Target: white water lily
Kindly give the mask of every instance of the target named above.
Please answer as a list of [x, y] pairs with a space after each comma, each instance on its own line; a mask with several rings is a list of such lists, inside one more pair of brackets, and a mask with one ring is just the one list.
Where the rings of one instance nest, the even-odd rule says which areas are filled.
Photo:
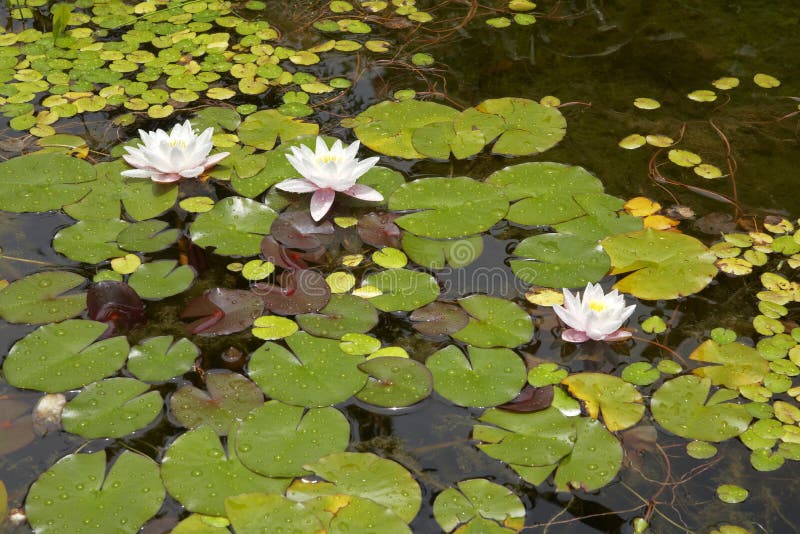
[[621, 328], [622, 324], [632, 315], [636, 305], [625, 306], [624, 297], [615, 290], [606, 295], [600, 285], [591, 283], [586, 286], [582, 299], [580, 293], [573, 294], [566, 289], [563, 290], [564, 298], [564, 306], [554, 305], [553, 308], [560, 319], [570, 327], [562, 333], [562, 340], [578, 343], [589, 340], [617, 341], [630, 337], [631, 333]]
[[286, 154], [287, 159], [303, 178], [284, 180], [276, 185], [278, 189], [294, 193], [304, 193], [313, 192], [310, 204], [311, 217], [317, 222], [328, 212], [332, 205], [337, 192], [366, 201], [383, 201], [383, 195], [367, 185], [356, 184], [357, 180], [378, 162], [379, 158], [375, 157], [360, 160], [355, 157], [360, 145], [359, 140], [345, 147], [340, 140], [336, 140], [330, 150], [322, 137], [317, 137], [315, 152], [306, 146], [291, 147], [292, 154]]
[[136, 168], [121, 172], [122, 176], [138, 178], [149, 178], [155, 182], [164, 183], [176, 182], [184, 178], [196, 178], [227, 156], [229, 152], [222, 152], [208, 156], [213, 147], [212, 140], [213, 128], [209, 127], [198, 136], [188, 120], [181, 124], [176, 124], [169, 134], [160, 129], [153, 132], [138, 130], [142, 143], [137, 148], [125, 147], [128, 154], [122, 155], [126, 162]]

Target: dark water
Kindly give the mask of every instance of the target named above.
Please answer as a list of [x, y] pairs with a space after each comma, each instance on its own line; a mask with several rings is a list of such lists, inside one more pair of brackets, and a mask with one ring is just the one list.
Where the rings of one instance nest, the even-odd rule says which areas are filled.
[[[441, 71], [421, 79], [416, 71], [396, 65], [368, 65], [349, 98], [312, 117], [333, 135], [350, 136], [333, 117], [354, 114], [403, 87], [445, 93], [451, 102], [467, 107], [491, 97], [516, 96], [537, 99], [549, 94], [575, 104], [561, 108], [569, 123], [565, 141], [539, 158], [584, 166], [602, 179], [609, 193], [626, 198], [641, 195], [690, 207], [700, 216], [716, 212], [727, 216], [800, 215], [798, 118], [778, 119], [797, 110], [797, 101], [785, 97], [800, 96], [800, 1], [655, 1], [543, 2], [539, 9], [548, 13], [531, 28], [490, 29], [477, 19], [449, 35], [399, 36], [388, 31], [384, 37], [408, 48], [433, 54]], [[356, 424], [353, 449], [378, 452], [405, 464], [424, 484], [423, 509], [412, 525], [415, 532], [439, 532], [431, 513], [432, 500], [440, 490], [470, 477], [486, 477], [512, 488], [528, 508], [525, 532], [632, 532], [632, 518], [649, 516], [653, 532], [707, 532], [724, 521], [741, 525], [754, 532], [795, 532], [800, 515], [795, 504], [799, 471], [792, 461], [774, 473], [757, 473], [750, 467], [748, 450], [735, 439], [720, 445], [718, 456], [706, 462], [687, 458], [683, 440], [660, 434], [657, 446], [638, 446], [634, 435], [625, 435], [630, 460], [616, 482], [595, 493], [557, 493], [547, 483], [537, 488], [521, 482], [513, 472], [479, 452], [470, 440], [474, 410], [455, 407], [435, 395], [407, 412], [377, 414], [354, 402], [340, 406]], [[753, 281], [721, 278], [700, 296], [637, 308], [639, 318], [655, 312], [674, 320], [667, 344], [685, 357], [714, 326], [727, 326], [746, 336], [752, 334], [750, 320], [755, 312]], [[680, 185], [661, 186], [648, 173], [648, 163], [655, 149], [621, 150], [616, 143], [630, 133], [661, 133], [677, 139], [682, 131], [688, 147], [719, 166], [725, 164], [726, 138], [736, 163], [735, 192], [738, 207]], [[535, 339], [519, 351], [568, 366], [571, 371], [592, 370], [612, 371], [622, 364], [661, 357], [660, 350], [643, 342], [622, 355], [603, 345], [566, 346], [557, 340], [552, 316], [539, 316]], [[4, 253], [74, 269], [81, 267], [51, 251], [50, 241], [57, 229], [71, 223], [63, 214], [0, 214], [0, 237]], [[8, 485], [11, 505], [20, 506], [29, 485], [56, 460], [84, 443], [80, 438], [62, 433], [50, 435], [0, 459], [0, 477]], [[450, 174], [483, 177], [509, 163], [507, 159], [482, 156], [465, 162], [415, 164], [383, 158], [382, 164], [400, 169], [410, 178]], [[165, 417], [146, 433], [114, 442], [95, 439], [82, 449], [87, 452], [106, 448], [119, 453], [127, 446], [157, 456], [177, 430]], [[513, 275], [480, 286], [472, 276], [443, 273], [439, 281], [448, 282], [454, 295], [478, 291], [520, 299]], [[444, 344], [412, 337], [404, 321], [382, 321], [377, 335], [424, 357]], [[722, 76], [739, 76], [742, 86], [712, 103], [694, 103], [684, 96]], [[515, 228], [495, 228], [480, 263], [471, 267], [495, 266], [505, 259], [505, 248], [521, 235]], [[706, 181], [674, 167], [660, 169], [670, 180], [734, 197], [732, 181]], [[733, 482], [751, 490], [750, 499], [742, 505], [725, 505], [715, 497], [716, 486]], [[174, 524], [179, 506], [170, 500], [144, 532], [165, 532]], [[0, 265], [1, 278], [15, 279], [41, 269], [38, 264], [4, 261]], [[352, 73], [356, 61], [350, 56], [314, 67], [325, 76]], [[33, 328], [0, 324], [0, 354]], [[769, 93], [750, 82], [756, 72], [771, 73], [784, 83]], [[686, 222], [682, 229], [710, 243], [714, 227]], [[663, 107], [654, 111], [636, 110], [630, 102], [642, 96], [658, 99]], [[95, 121], [98, 146], [108, 145], [116, 133]], [[209, 342], [251, 349], [259, 344], [243, 337]], [[303, 45], [304, 37], [289, 34], [296, 14], [289, 9], [283, 34]], [[161, 334], [179, 329], [173, 314], [165, 310]], [[67, 128], [81, 135], [87, 127], [75, 123]], [[456, 5], [451, 13], [463, 16], [464, 8]], [[282, 27], [274, 10], [270, 22]], [[0, 393], [20, 394], [0, 385]]]

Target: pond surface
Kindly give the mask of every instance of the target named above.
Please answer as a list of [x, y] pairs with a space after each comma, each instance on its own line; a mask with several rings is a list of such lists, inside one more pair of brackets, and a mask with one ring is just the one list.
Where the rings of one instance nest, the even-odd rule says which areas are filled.
[[[109, 8], [105, 13], [88, 1], [79, 4], [74, 13], [92, 13], [95, 18], [73, 18], [68, 28], [100, 28], [96, 42], [129, 41], [152, 55], [175, 48], [157, 40], [168, 38], [181, 45], [165, 69], [171, 80], [151, 73], [138, 80], [148, 92], [119, 88], [126, 96], [116, 102], [114, 90], [100, 93], [102, 87], [122, 85], [114, 76], [87, 82], [93, 59], [87, 53], [95, 47], [87, 42], [72, 61], [88, 61], [88, 67], [79, 72], [65, 82], [45, 72], [51, 88], [60, 84], [89, 96], [69, 96], [70, 103], [101, 93], [106, 101], [69, 116], [68, 110], [48, 124], [49, 118], [17, 119], [49, 108], [43, 100], [64, 92], [26, 88], [36, 94], [31, 99], [13, 98], [24, 90], [8, 90], [8, 84], [37, 80], [37, 50], [28, 51], [29, 64], [1, 63], [12, 74], [3, 85], [6, 127], [0, 146], [7, 168], [0, 170], [0, 191], [28, 198], [28, 190], [10, 178], [15, 157], [40, 149], [36, 138], [48, 139], [49, 130], [34, 130], [43, 125], [84, 139], [88, 152], [73, 138], [56, 140], [53, 154], [77, 156], [96, 165], [109, 160], [108, 176], [128, 168], [121, 159], [121, 144], [137, 138], [137, 129], [167, 129], [184, 120], [216, 128], [216, 148], [233, 154], [211, 172], [211, 180], [184, 180], [174, 193], [155, 189], [130, 193], [147, 199], [138, 206], [124, 199], [123, 229], [133, 221], [164, 221], [164, 227], [180, 231], [161, 248], [138, 246], [160, 230], [141, 235], [127, 247], [116, 233], [103, 240], [91, 237], [107, 231], [111, 220], [120, 221], [119, 214], [91, 223], [94, 204], [77, 209], [81, 196], [41, 209], [18, 209], [9, 199], [0, 203], [0, 278], [12, 282], [40, 272], [58, 272], [57, 284], [70, 272], [80, 280], [63, 288], [68, 293], [87, 289], [101, 280], [125, 280], [146, 300], [146, 321], [127, 320], [128, 308], [112, 308], [113, 317], [79, 307], [76, 312], [27, 324], [9, 315], [12, 306], [0, 295], [0, 360], [5, 362], [0, 382], [0, 479], [7, 487], [9, 508], [22, 507], [33, 483], [66, 454], [105, 452], [108, 463], [142, 457], [152, 458], [152, 470], [167, 457], [180, 469], [192, 446], [187, 436], [196, 437], [195, 448], [217, 459], [222, 453], [213, 447], [214, 431], [188, 430], [202, 423], [215, 424], [229, 455], [233, 457], [234, 439], [226, 435], [234, 418], [247, 421], [235, 431], [240, 441], [252, 438], [250, 409], [261, 404], [262, 391], [271, 399], [314, 410], [297, 414], [292, 424], [299, 424], [300, 416], [335, 409], [343, 415], [347, 452], [375, 454], [400, 464], [420, 486], [419, 512], [404, 518], [403, 502], [393, 506], [377, 500], [414, 532], [442, 532], [442, 511], [434, 517], [434, 503], [444, 491], [467, 479], [485, 479], [506, 488], [520, 500], [524, 515], [513, 498], [505, 511], [485, 502], [461, 513], [448, 532], [462, 521], [473, 529], [462, 532], [644, 532], [643, 520], [650, 524], [648, 532], [795, 532], [799, 516], [793, 505], [797, 488], [800, 434], [795, 375], [800, 375], [800, 331], [796, 320], [800, 289], [796, 284], [800, 249], [797, 201], [800, 197], [800, 183], [797, 179], [800, 88], [796, 73], [800, 72], [799, 12], [792, 3], [675, 1], [630, 3], [574, 2], [543, 2], [530, 12], [523, 2], [493, 2], [492, 7], [474, 2], [416, 2], [420, 11], [434, 15], [432, 21], [413, 13], [413, 2], [396, 2], [376, 13], [370, 12], [373, 2], [347, 11], [348, 2], [250, 2], [246, 4], [141, 2], [135, 11]], [[380, 286], [385, 293], [392, 293], [394, 284], [411, 286], [409, 302], [370, 305], [365, 313], [358, 303], [371, 300], [353, 297], [351, 283], [333, 297], [352, 305], [331, 313], [335, 320], [315, 329], [301, 312], [317, 312], [321, 305], [278, 311], [267, 302], [272, 315], [258, 303], [254, 314], [240, 308], [242, 295], [222, 297], [228, 309], [216, 300], [202, 317], [224, 309], [234, 326], [226, 330], [213, 325], [205, 329], [180, 316], [187, 308], [209, 306], [207, 289], [220, 288], [258, 294], [258, 276], [242, 275], [242, 264], [255, 258], [270, 259], [278, 266], [277, 273], [291, 271], [298, 254], [281, 266], [260, 244], [274, 220], [285, 221], [286, 213], [307, 211], [308, 195], [288, 195], [268, 188], [283, 179], [295, 177], [279, 151], [282, 144], [318, 134], [350, 141], [362, 140], [359, 157], [379, 156], [383, 174], [366, 175], [363, 181], [383, 193], [390, 205], [351, 202], [338, 195], [326, 230], [308, 231], [308, 218], [270, 251], [309, 251], [287, 243], [309, 235], [322, 235], [323, 255], [307, 261], [322, 274], [352, 272], [356, 286]], [[37, 364], [33, 355], [59, 355], [34, 342], [29, 361], [8, 363], [13, 346], [46, 324], [72, 318], [117, 322], [113, 336], [124, 336], [131, 348], [158, 336], [185, 337], [196, 345], [198, 353], [187, 352], [185, 369], [156, 379], [158, 364], [139, 371], [124, 356], [120, 364], [64, 387], [52, 384], [53, 376], [41, 377], [42, 388], [27, 385], [27, 369]], [[586, 282], [600, 281], [606, 289], [623, 280], [625, 274], [642, 266], [626, 268], [621, 257], [630, 252], [657, 266], [644, 280], [621, 287], [628, 303], [638, 306], [626, 325], [634, 337], [619, 343], [592, 342], [573, 344], [561, 340], [562, 327], [549, 304], [534, 297], [529, 287], [582, 289]], [[136, 377], [145, 387], [128, 398], [152, 392], [155, 406], [130, 407], [124, 418], [135, 419], [149, 409], [155, 413], [121, 436], [101, 431], [77, 431], [82, 421], [102, 428], [113, 416], [92, 416], [89, 408], [74, 405], [71, 431], [51, 430], [42, 436], [31, 428], [29, 414], [44, 391], [74, 397], [88, 385], [109, 376]], [[516, 218], [505, 214], [509, 204], [524, 198], [494, 173], [530, 162], [549, 162], [582, 167], [600, 179], [599, 191], [578, 189], [576, 177], [557, 175], [566, 195], [593, 195], [582, 208], [593, 223], [568, 228], [565, 221], [547, 218], [555, 208], [533, 204]], [[513, 123], [516, 117], [537, 119], [528, 132], [523, 125], [504, 130], [534, 135], [564, 117], [567, 132], [536, 150], [491, 150], [492, 135], [465, 157], [457, 157], [457, 140], [448, 138], [444, 157], [425, 157], [445, 135], [438, 130], [417, 134], [431, 113], [453, 114], [468, 109]], [[432, 375], [434, 389], [417, 402], [403, 403], [389, 393], [390, 403], [383, 405], [342, 383], [361, 373], [352, 362], [375, 350], [349, 354], [337, 348], [343, 333], [367, 333], [393, 356], [403, 352], [420, 365], [408, 368], [420, 373], [416, 388]], [[168, 532], [194, 512], [220, 517], [225, 511], [198, 482], [199, 505], [192, 499], [191, 476], [160, 469], [168, 489], [163, 504], [142, 516], [142, 532]], [[549, 394], [551, 400], [533, 402], [532, 414], [553, 414], [549, 424], [526, 422], [532, 434], [553, 432], [553, 443], [526, 437], [493, 454], [486, 445], [506, 438], [502, 411], [492, 407], [513, 399], [525, 383]], [[440, 218], [398, 223], [402, 231], [456, 247], [446, 253], [436, 249], [445, 265], [435, 266], [407, 240], [391, 239], [392, 232], [401, 230], [389, 219], [371, 225], [378, 237], [368, 238], [343, 217], [357, 217], [361, 229], [370, 213], [402, 212], [432, 209], [454, 203], [455, 207]], [[527, 280], [514, 266], [514, 260], [527, 255], [515, 250], [525, 238], [555, 231], [588, 239], [592, 246], [563, 251], [538, 249], [526, 257], [561, 265], [554, 277], [561, 284]], [[228, 495], [256, 492], [282, 494], [293, 476], [296, 494], [316, 495], [304, 481], [336, 478], [338, 471], [331, 467], [327, 477], [323, 467], [296, 472], [263, 466], [264, 459], [255, 459], [239, 444], [242, 472], [258, 471], [286, 482], [283, 486], [246, 485]], [[132, 252], [150, 266], [159, 261], [174, 261], [188, 272], [188, 283], [173, 291], [145, 279], [135, 283], [122, 266], [112, 269], [109, 260]], [[461, 327], [420, 333], [409, 313], [436, 299], [451, 305], [451, 313], [489, 324], [476, 335], [465, 334]], [[1, 47], [30, 46], [36, 39], [14, 42], [3, 37], [31, 28], [47, 33], [53, 30], [53, 14], [35, 3], [24, 4], [31, 14], [4, 11], [6, 33], [0, 36]], [[260, 36], [234, 46], [233, 37], [225, 60], [241, 70], [200, 67], [214, 45], [200, 51], [175, 34], [193, 30], [197, 35], [229, 33], [237, 39]], [[413, 104], [376, 124], [390, 132], [396, 122], [403, 135], [415, 136], [416, 157], [400, 154], [393, 136], [368, 133], [371, 107], [387, 101]], [[214, 376], [232, 380], [223, 370], [237, 374], [247, 385], [224, 385], [233, 401], [214, 414], [182, 415], [175, 396], [179, 389], [191, 399], [184, 412], [225, 404], [220, 396], [210, 401], [198, 392], [209, 389]], [[668, 236], [665, 248], [678, 247], [677, 262], [648, 251], [641, 242], [622, 242], [620, 237], [638, 231], [642, 224]], [[251, 330], [255, 316], [287, 316], [299, 323], [301, 332], [259, 339]], [[473, 382], [468, 368], [481, 358], [474, 349], [492, 351], [487, 359], [522, 369], [521, 384], [497, 371], [488, 371]], [[140, 28], [141, 34], [129, 33], [136, 22], [169, 7], [181, 11], [171, 28]], [[550, 460], [524, 464], [521, 451], [552, 446], [567, 434], [570, 448]], [[622, 204], [636, 197], [646, 197], [662, 205], [663, 220], [643, 219], [650, 213], [623, 212]], [[118, 64], [108, 72], [121, 72], [128, 79], [152, 66], [118, 57], [107, 48], [102, 65]], [[291, 366], [294, 353], [310, 359], [322, 354], [320, 366], [308, 375], [280, 375], [281, 365]], [[721, 177], [709, 179], [697, 175], [696, 164], [680, 165], [673, 150], [684, 150], [719, 169]], [[40, 532], [63, 532], [63, 518], [41, 506], [33, 512]], [[220, 72], [219, 79], [181, 81], [172, 67], [196, 61], [200, 72]], [[256, 125], [254, 110], [281, 109], [292, 126]], [[178, 198], [207, 197], [216, 203], [213, 211], [173, 206]], [[403, 250], [411, 259], [408, 264], [369, 257], [385, 246]], [[430, 355], [460, 350], [454, 360], [464, 374], [431, 363]], [[633, 134], [669, 136], [627, 151], [619, 143]], [[328, 493], [373, 497], [380, 490], [356, 484], [348, 494], [346, 483]], [[413, 273], [431, 274], [410, 282], [397, 279], [380, 282], [389, 272], [404, 267]], [[445, 176], [424, 195], [400, 183]], [[509, 97], [525, 99], [491, 113], [480, 102]], [[53, 240], [56, 234], [74, 226], [76, 218], [96, 225], [69, 237]], [[735, 504], [724, 492], [725, 484], [749, 490], [746, 500]], [[277, 67], [277, 72], [261, 71], [248, 86], [247, 63]], [[248, 21], [266, 21], [274, 34], [255, 24], [251, 30], [237, 30], [236, 15]], [[104, 330], [69, 341], [78, 352], [95, 341]], [[192, 475], [209, 485], [232, 475], [227, 466], [214, 475]], [[84, 361], [51, 367], [60, 377], [88, 364]], [[757, 73], [769, 74], [781, 83], [775, 88], [753, 82]], [[207, 93], [208, 86], [230, 88], [232, 97], [215, 99]], [[496, 298], [479, 302], [475, 311], [462, 302], [468, 295], [485, 295]], [[111, 295], [89, 295], [107, 304], [129, 303], [113, 291]], [[323, 23], [353, 19], [353, 24], [337, 34]], [[739, 86], [725, 90], [711, 83], [725, 77], [737, 78]], [[235, 198], [243, 204], [212, 218], [227, 198]], [[655, 99], [661, 106], [649, 110], [633, 106], [637, 98]], [[609, 479], [589, 473], [606, 460], [611, 462]], [[535, 485], [533, 470], [544, 467], [557, 472]], [[414, 108], [416, 101], [437, 102], [451, 111]], [[640, 367], [650, 380], [625, 370], [638, 361], [658, 367]], [[276, 168], [275, 177], [262, 179], [263, 189], [246, 181]], [[487, 213], [495, 194], [503, 212], [493, 220]], [[332, 389], [330, 401], [306, 393], [306, 389]], [[275, 59], [259, 63], [257, 46], [264, 44], [273, 49], [265, 54]], [[245, 219], [259, 221], [245, 241], [241, 229]], [[57, 296], [51, 295], [31, 304], [39, 313]], [[346, 259], [361, 253], [367, 260], [347, 270]], [[86, 401], [93, 407], [113, 395], [110, 390]], [[370, 48], [348, 51], [351, 42], [387, 49], [378, 53]], [[691, 244], [674, 242], [673, 228], [692, 239]], [[449, 189], [453, 177], [469, 177], [463, 188]], [[405, 473], [392, 480], [406, 492], [410, 486]], [[91, 198], [99, 210], [105, 210], [109, 195]], [[10, 532], [31, 532], [29, 523], [14, 527], [0, 524]], [[609, 260], [585, 259], [602, 239], [598, 253]], [[324, 424], [313, 429], [324, 434], [322, 441], [335, 441]], [[651, 317], [663, 318], [664, 331], [653, 331]], [[703, 282], [691, 274], [712, 268], [713, 274]], [[555, 108], [536, 104], [549, 95], [556, 97]], [[87, 532], [111, 532], [101, 518], [102, 528], [87, 524]], [[515, 13], [535, 13], [536, 23], [524, 18], [514, 21]], [[41, 183], [49, 198], [59, 195], [50, 183]], [[370, 381], [386, 385], [380, 379], [379, 370], [369, 370]], [[126, 106], [122, 102], [141, 97], [144, 107]], [[153, 207], [171, 194], [175, 195], [162, 211]], [[269, 129], [280, 131], [280, 142], [269, 141]], [[714, 91], [714, 101], [705, 94], [686, 97], [697, 90]], [[184, 525], [182, 532], [213, 532], [209, 530]], [[344, 370], [324, 364], [335, 355]], [[471, 130], [489, 131], [484, 122], [475, 122]], [[260, 214], [254, 204], [264, 201], [269, 212]], [[330, 40], [348, 41], [328, 49], [323, 45]], [[278, 84], [282, 70], [296, 75]], [[475, 515], [483, 515], [485, 523], [466, 523]], [[187, 93], [174, 94], [178, 87], [197, 94], [196, 101]], [[433, 297], [424, 295], [424, 285], [433, 284]], [[512, 389], [514, 394], [505, 398], [495, 390]], [[633, 411], [637, 416], [628, 425], [621, 421]], [[207, 109], [224, 107], [224, 114], [209, 114]], [[397, 90], [417, 91], [410, 100]], [[331, 428], [338, 416], [325, 412]], [[315, 463], [319, 457], [299, 457], [307, 464]], [[263, 283], [277, 281], [277, 276], [269, 272]], [[342, 317], [354, 316], [354, 323], [341, 324]], [[102, 477], [105, 458], [94, 472]], [[717, 453], [703, 454], [711, 442]], [[355, 459], [352, 469], [368, 469]], [[459, 249], [469, 257], [458, 264]], [[204, 5], [204, 9], [184, 9], [190, 4]], [[143, 32], [152, 30], [154, 36], [147, 42]], [[118, 211], [121, 198], [110, 195]], [[267, 425], [264, 434], [281, 433]], [[338, 85], [337, 78], [351, 82], [351, 86]], [[18, 108], [27, 102], [34, 105], [32, 110]], [[537, 368], [537, 379], [524, 373]], [[255, 405], [245, 398], [254, 390]], [[281, 447], [274, 442], [255, 447]], [[362, 513], [374, 520], [375, 510]], [[184, 27], [190, 22], [209, 26]], [[617, 276], [602, 275], [616, 268]], [[684, 398], [700, 396], [693, 404]], [[266, 153], [278, 157], [259, 160]], [[677, 370], [663, 362], [677, 362]], [[306, 444], [313, 437], [296, 438]], [[719, 261], [740, 258], [742, 263]], [[111, 252], [100, 250], [110, 242]], [[600, 260], [600, 275], [593, 275]], [[473, 189], [473, 181], [486, 189]], [[706, 403], [709, 386], [713, 397]], [[559, 365], [559, 375], [549, 363]], [[64, 161], [53, 159], [54, 168]], [[55, 334], [49, 342], [60, 343]], [[214, 532], [229, 532], [220, 526]]]

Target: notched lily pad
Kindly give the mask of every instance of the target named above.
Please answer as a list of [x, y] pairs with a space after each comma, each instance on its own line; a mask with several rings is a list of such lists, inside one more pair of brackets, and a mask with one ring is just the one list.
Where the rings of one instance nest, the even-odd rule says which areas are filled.
[[81, 276], [74, 273], [63, 271], [48, 271], [33, 274], [12, 283], [0, 291], [0, 316], [8, 322], [33, 324], [57, 322], [78, 315], [86, 306], [86, 293], [82, 291], [78, 292], [71, 292], [83, 284], [86, 280]]
[[590, 417], [597, 419], [601, 411], [607, 428], [612, 431], [623, 430], [636, 424], [643, 416], [645, 408], [642, 402], [642, 396], [634, 386], [615, 376], [598, 373], [576, 373], [562, 380], [562, 384], [566, 385], [572, 395], [582, 400]]
[[439, 294], [439, 286], [435, 279], [430, 275], [426, 273], [404, 269], [388, 269], [371, 275], [364, 279], [363, 284], [376, 287], [383, 293], [370, 299], [370, 303], [383, 312], [401, 311], [412, 311], [436, 300]]
[[317, 313], [305, 314], [296, 317], [297, 321], [303, 330], [315, 336], [337, 339], [348, 333], [365, 333], [372, 329], [378, 322], [378, 313], [374, 306], [367, 300], [346, 294], [332, 295], [327, 305]]
[[62, 419], [65, 430], [87, 438], [117, 438], [125, 436], [151, 423], [162, 410], [163, 403], [160, 394], [156, 391], [148, 391], [149, 385], [131, 378], [115, 377], [92, 383], [65, 405], [63, 412]]
[[265, 305], [260, 297], [249, 291], [220, 288], [214, 288], [207, 291], [202, 295], [191, 300], [181, 313], [181, 318], [198, 318], [187, 327], [190, 332], [196, 334], [201, 333], [215, 335], [223, 335], [241, 331], [251, 326], [256, 318], [262, 315]]
[[158, 336], [143, 340], [137, 345], [132, 347], [128, 357], [127, 368], [135, 376], [141, 380], [152, 382], [161, 382], [184, 374], [189, 371], [200, 353], [200, 349], [188, 339], [184, 338], [174, 341], [173, 336]]
[[461, 524], [467, 523], [477, 517], [495, 521], [500, 525], [518, 532], [524, 527], [525, 508], [519, 497], [505, 487], [485, 479], [472, 479], [459, 482], [456, 488], [448, 488], [437, 496], [433, 506], [434, 517], [441, 528], [447, 532], [451, 532]]
[[22, 157], [16, 157], [0, 163], [0, 185], [5, 193], [0, 198], [0, 209], [17, 213], [26, 212], [42, 212], [58, 209], [83, 197], [91, 188], [90, 182], [96, 178], [96, 172], [93, 166], [85, 161], [61, 154], [34, 154]]
[[165, 298], [181, 293], [190, 287], [196, 276], [194, 269], [188, 265], [178, 265], [176, 260], [157, 260], [140, 266], [129, 278], [128, 283], [141, 298], [152, 300]]
[[476, 347], [469, 347], [467, 357], [456, 346], [449, 346], [429, 356], [425, 364], [433, 375], [435, 390], [453, 403], [464, 406], [494, 406], [508, 402], [516, 397], [526, 382], [527, 376], [524, 363], [518, 355], [509, 349], [483, 349]]
[[529, 237], [523, 240], [514, 250], [514, 255], [530, 259], [523, 260], [511, 260], [510, 265], [514, 274], [526, 283], [555, 288], [568, 287], [582, 287], [589, 283], [594, 283], [601, 279], [610, 269], [609, 258], [595, 240], [568, 234], [549, 233]]
[[264, 236], [269, 234], [271, 225], [277, 216], [276, 212], [264, 204], [250, 199], [239, 197], [228, 197], [216, 203], [213, 209], [207, 212], [199, 214], [190, 228], [191, 237], [193, 242], [202, 247], [214, 247], [216, 253], [229, 256], [253, 256], [258, 254], [261, 249], [261, 242]]
[[533, 335], [533, 322], [527, 312], [514, 303], [504, 299], [482, 295], [473, 295], [459, 300], [459, 304], [471, 317], [467, 326], [452, 335], [453, 338], [478, 347], [507, 347], [511, 348], [528, 343]]
[[3, 370], [9, 383], [15, 387], [33, 389], [47, 392], [60, 392], [79, 387], [113, 374], [123, 365], [129, 349], [128, 343], [125, 337], [117, 337], [95, 341], [108, 329], [105, 324], [93, 321], [79, 320], [68, 320], [60, 323], [49, 324], [38, 328], [14, 344], [4, 362]]
[[26, 499], [25, 508], [28, 518], [35, 532], [49, 534], [69, 532], [115, 532], [135, 534], [141, 526], [158, 512], [166, 494], [159, 477], [157, 464], [148, 457], [129, 451], [123, 451], [107, 472], [105, 451], [88, 454], [72, 454], [65, 456], [34, 482]]
[[236, 450], [239, 458], [246, 467], [262, 475], [274, 477], [288, 477], [301, 476], [308, 473], [303, 466], [331, 453], [345, 451], [350, 439], [350, 424], [341, 412], [330, 407], [307, 410], [301, 407], [287, 405], [277, 401], [269, 401], [251, 411], [236, 429]]
[[171, 413], [183, 427], [196, 428], [203, 425], [213, 428], [218, 435], [227, 435], [233, 421], [244, 418], [250, 410], [262, 405], [264, 399], [263, 394], [255, 384], [242, 375], [226, 371], [210, 372], [205, 375], [207, 392], [189, 384], [184, 385], [171, 396], [169, 403]]
[[389, 408], [399, 408], [413, 405], [429, 396], [433, 387], [433, 377], [427, 367], [416, 361], [408, 358], [386, 356], [373, 358], [359, 365], [359, 369], [370, 376], [364, 388], [355, 396], [360, 400], [373, 405]]

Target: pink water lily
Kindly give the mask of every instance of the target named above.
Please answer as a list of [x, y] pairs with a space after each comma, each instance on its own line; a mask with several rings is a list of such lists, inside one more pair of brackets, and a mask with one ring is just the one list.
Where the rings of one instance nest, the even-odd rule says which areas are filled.
[[337, 192], [366, 201], [383, 201], [383, 195], [371, 187], [355, 182], [379, 161], [379, 157], [373, 157], [361, 160], [355, 157], [360, 145], [359, 140], [345, 147], [340, 140], [336, 140], [330, 150], [322, 137], [317, 137], [315, 151], [306, 146], [291, 147], [292, 154], [285, 155], [289, 162], [303, 178], [285, 180], [275, 185], [279, 189], [294, 193], [313, 193], [310, 204], [311, 217], [318, 222], [330, 210]]
[[633, 334], [621, 328], [622, 324], [631, 316], [635, 309], [635, 305], [625, 306], [624, 297], [615, 290], [606, 295], [600, 285], [591, 283], [586, 286], [582, 299], [580, 293], [573, 294], [566, 289], [563, 290], [564, 298], [564, 306], [554, 305], [553, 309], [558, 316], [569, 328], [562, 332], [562, 340], [578, 343], [589, 340], [616, 341], [629, 338]]
[[160, 129], [153, 132], [138, 130], [142, 143], [135, 147], [124, 147], [128, 154], [122, 155], [126, 162], [136, 168], [121, 172], [123, 176], [137, 178], [148, 178], [157, 183], [173, 183], [185, 178], [196, 178], [230, 154], [227, 151], [208, 156], [213, 147], [212, 140], [213, 128], [209, 127], [198, 136], [188, 120], [181, 124], [176, 124], [169, 134]]

